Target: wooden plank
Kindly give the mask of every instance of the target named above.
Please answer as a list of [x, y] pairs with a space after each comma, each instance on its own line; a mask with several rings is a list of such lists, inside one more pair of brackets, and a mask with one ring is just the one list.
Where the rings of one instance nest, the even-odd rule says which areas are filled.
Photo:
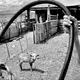
[[52, 20], [50, 22], [51, 24], [51, 28], [56, 27], [58, 23], [58, 21], [56, 20]]
[[51, 36], [55, 33], [57, 32], [57, 28], [55, 27], [53, 28], [51, 28], [50, 31]]
[[41, 23], [37, 23], [36, 25], [35, 23], [35, 29], [34, 33], [35, 37], [35, 42], [36, 44], [40, 42], [40, 38], [41, 34], [40, 35], [41, 31], [41, 28], [42, 24]]
[[[8, 29], [5, 33], [3, 37], [4, 40], [9, 39], [10, 35], [9, 36], [10, 31], [9, 27]], [[6, 25], [4, 25], [0, 27], [0, 33], [1, 33], [5, 26]]]
[[4, 40], [6, 40], [10, 38], [10, 28], [7, 28], [9, 29], [5, 32], [4, 36]]
[[15, 26], [17, 25], [13, 26], [10, 26], [10, 38], [17, 37], [18, 35], [18, 33], [19, 29]]
[[27, 38], [28, 46], [33, 44], [33, 32], [29, 32], [25, 35], [27, 35]]
[[21, 47], [19, 41], [14, 40], [14, 41], [7, 43], [10, 56], [10, 58], [11, 58], [20, 53], [21, 51]]
[[0, 44], [0, 63], [2, 61], [3, 62], [7, 62], [5, 61], [9, 59], [9, 58], [7, 50], [6, 44], [2, 44], [1, 46]]
[[26, 36], [25, 36], [21, 39], [20, 39], [22, 50], [23, 51], [25, 51], [27, 49], [27, 45]]

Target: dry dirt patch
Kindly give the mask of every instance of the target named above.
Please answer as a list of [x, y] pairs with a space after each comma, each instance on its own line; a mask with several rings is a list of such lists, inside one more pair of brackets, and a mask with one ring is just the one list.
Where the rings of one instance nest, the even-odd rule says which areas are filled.
[[[25, 71], [20, 71], [18, 59], [18, 55], [16, 56], [11, 60], [7, 62], [7, 65], [9, 65], [12, 71], [16, 76], [18, 79], [19, 80], [58, 80], [59, 75], [63, 65], [66, 54], [67, 56], [66, 52], [68, 40], [69, 36], [68, 38], [68, 34], [65, 34], [65, 33], [61, 35], [50, 39], [50, 40], [47, 41], [47, 43], [41, 44], [36, 44], [38, 45], [32, 44], [27, 44], [30, 46], [28, 46], [26, 51], [24, 52], [31, 52], [29, 53], [36, 52], [40, 54], [40, 59], [36, 60], [36, 61], [33, 66], [33, 70], [31, 73], [30, 69], [29, 71], [30, 67], [28, 63], [24, 63], [23, 65], [23, 69], [24, 67]], [[66, 80], [80, 80], [79, 73], [80, 75], [80, 67], [78, 63], [77, 62], [78, 57], [75, 49], [74, 47], [74, 52], [72, 58], [69, 68], [67, 75], [65, 79]], [[31, 39], [29, 35], [28, 34], [28, 38]]]

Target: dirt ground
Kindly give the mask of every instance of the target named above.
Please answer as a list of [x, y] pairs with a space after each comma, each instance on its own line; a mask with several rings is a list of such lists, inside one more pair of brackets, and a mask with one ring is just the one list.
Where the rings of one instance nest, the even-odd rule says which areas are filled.
[[[28, 33], [28, 35], [26, 35], [27, 37], [26, 39], [22, 39], [21, 44], [22, 42], [23, 46], [22, 49], [26, 50], [24, 52], [34, 53], [33, 52], [39, 53], [40, 56], [38, 57], [41, 59], [36, 60], [33, 66], [33, 71], [30, 71], [30, 67], [28, 63], [24, 63], [23, 66], [24, 71], [23, 69], [23, 71], [20, 70], [19, 64], [18, 55], [17, 55], [10, 60], [6, 63], [10, 68], [14, 74], [17, 79], [18, 80], [58, 80], [60, 74], [65, 58], [67, 54], [66, 53], [68, 44], [68, 40], [69, 38], [68, 34], [65, 33], [59, 36], [54, 37], [49, 40], [45, 43], [41, 44], [33, 44], [32, 36], [31, 34], [33, 33]], [[74, 48], [74, 49], [72, 57], [70, 64], [65, 80], [80, 80], [80, 65], [78, 63], [78, 57], [75, 47]], [[11, 42], [7, 44], [9, 48], [10, 54], [10, 56], [14, 56], [13, 55], [21, 52], [21, 49], [20, 44], [16, 44], [20, 42]], [[8, 55], [6, 48], [5, 50], [6, 46], [5, 44], [5, 46], [3, 45], [0, 46], [0, 52], [1, 50], [0, 55], [1, 56], [0, 58], [3, 62], [4, 61], [7, 59]], [[4, 72], [5, 78], [7, 78], [7, 73], [6, 76]], [[10, 49], [9, 45], [10, 46], [12, 47], [10, 51]], [[18, 46], [16, 49], [15, 46]], [[27, 45], [27, 46], [25, 45], [26, 43]], [[26, 42], [27, 39], [27, 44]], [[15, 49], [12, 49], [13, 48]]]

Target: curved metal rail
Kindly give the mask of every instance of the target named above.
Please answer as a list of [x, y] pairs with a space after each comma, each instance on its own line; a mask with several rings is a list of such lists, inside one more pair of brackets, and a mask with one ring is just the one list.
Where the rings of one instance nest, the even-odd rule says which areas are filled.
[[[62, 4], [60, 2], [56, 1], [52, 0], [54, 1], [50, 0], [41, 0], [39, 1], [35, 1], [28, 4], [18, 11], [11, 19], [7, 24], [3, 31], [2, 32], [0, 38], [0, 42], [2, 38], [5, 33], [13, 21], [24, 11], [32, 7], [33, 6], [40, 4], [42, 4], [47, 3], [56, 5], [62, 9], [65, 13], [66, 15], [70, 15], [70, 13], [68, 9]], [[72, 25], [70, 28], [70, 32], [69, 36], [70, 34], [69, 38], [69, 42], [67, 51], [67, 55], [65, 61], [60, 75], [59, 80], [64, 80], [64, 79], [66, 75], [66, 71], [67, 73], [68, 68], [71, 58], [73, 49], [74, 41], [74, 21]]]

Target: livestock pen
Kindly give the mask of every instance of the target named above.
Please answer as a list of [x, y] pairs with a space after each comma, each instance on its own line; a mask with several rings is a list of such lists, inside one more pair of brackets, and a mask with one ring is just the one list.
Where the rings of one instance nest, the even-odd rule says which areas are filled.
[[[7, 59], [7, 63], [6, 63], [9, 67], [18, 80], [27, 80], [25, 79], [29, 80], [31, 79], [32, 80], [36, 80], [41, 79], [46, 80], [51, 79], [49, 80], [56, 79], [54, 80], [58, 79], [62, 66], [64, 62], [65, 56], [68, 54], [66, 54], [68, 39], [68, 34], [66, 33], [63, 34], [52, 38], [47, 41], [46, 43], [42, 44], [35, 44], [31, 43], [33, 38], [33, 36], [28, 36], [32, 34], [33, 33], [28, 33], [23, 37], [25, 38], [21, 39], [22, 49], [25, 51], [21, 51], [21, 47], [19, 41], [16, 41], [16, 40], [12, 42], [7, 43], [9, 50], [10, 58], [12, 58], [12, 59], [8, 61], [9, 58], [7, 50], [6, 44], [4, 44], [0, 45], [0, 60], [1, 58], [2, 62], [6, 62]], [[30, 69], [30, 66], [26, 63], [23, 64], [23, 71], [21, 71], [19, 67], [18, 54], [26, 53], [27, 52], [32, 53], [34, 52], [39, 53], [40, 57], [40, 59], [36, 60], [36, 61], [33, 66], [33, 70], [31, 73]], [[66, 80], [70, 80], [79, 79], [79, 73], [80, 73], [79, 71], [80, 67], [79, 69], [79, 64], [77, 62], [78, 57], [75, 47], [74, 50], [71, 62], [69, 68], [66, 78]], [[7, 79], [7, 75], [4, 71], [3, 75], [4, 74], [6, 79]], [[27, 45], [26, 41], [26, 37], [27, 37], [28, 43]], [[29, 42], [30, 40], [30, 44]], [[75, 77], [74, 75], [75, 73]]]
[[[15, 76], [17, 79], [18, 80], [27, 80], [25, 79], [30, 80], [57, 80], [60, 74], [65, 58], [67, 54], [66, 52], [68, 47], [69, 38], [69, 34], [65, 33], [58, 34], [50, 38], [45, 42], [47, 43], [39, 44], [34, 44], [33, 42], [34, 32], [28, 32], [21, 37], [23, 38], [16, 39], [11, 42], [0, 44], [0, 50], [1, 48], [0, 56], [0, 60], [1, 62], [5, 62], [8, 65], [12, 72]], [[71, 61], [68, 72], [67, 73], [65, 80], [73, 80], [80, 79], [79, 75], [80, 73], [80, 68], [78, 63], [77, 62], [78, 56], [75, 48], [74, 46], [74, 50]], [[35, 53], [39, 53], [40, 57], [38, 60], [36, 60], [33, 66], [33, 70], [31, 72], [30, 70], [30, 66], [26, 63], [25, 63], [22, 65], [23, 69], [23, 71], [20, 70], [19, 63], [19, 54], [23, 54], [28, 52], [31, 53], [31, 54], [35, 52]], [[4, 76], [5, 74], [5, 79], [7, 79], [7, 75], [5, 71], [3, 74]], [[49, 36], [49, 34], [51, 33], [47, 32]]]

